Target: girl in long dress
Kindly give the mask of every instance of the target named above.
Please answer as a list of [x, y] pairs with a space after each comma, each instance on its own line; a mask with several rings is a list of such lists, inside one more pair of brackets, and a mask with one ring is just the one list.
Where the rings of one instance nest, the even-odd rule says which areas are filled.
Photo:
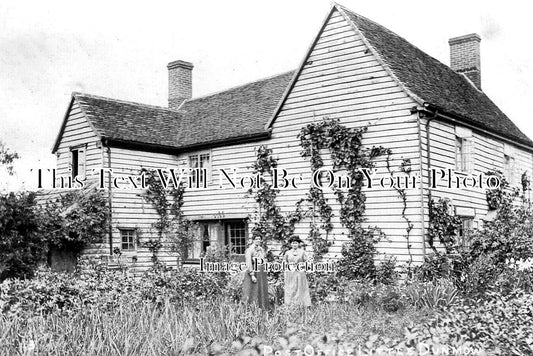
[[285, 284], [284, 293], [285, 291], [284, 300], [286, 305], [292, 305], [311, 306], [311, 301], [307, 279], [305, 270], [301, 271], [296, 270], [296, 265], [301, 262], [305, 262], [307, 258], [305, 251], [299, 245], [303, 243], [298, 236], [294, 236], [289, 239], [291, 249], [287, 251], [284, 256], [284, 261], [293, 266], [292, 271], [285, 269]]
[[[251, 245], [247, 249], [245, 253], [245, 258], [247, 269], [246, 268], [243, 284], [243, 301], [247, 303], [254, 303], [264, 310], [269, 308], [267, 276], [263, 266], [260, 263], [262, 258], [266, 263], [266, 255], [265, 251], [262, 247], [262, 242], [261, 237], [255, 237]], [[257, 258], [257, 264], [255, 262]]]

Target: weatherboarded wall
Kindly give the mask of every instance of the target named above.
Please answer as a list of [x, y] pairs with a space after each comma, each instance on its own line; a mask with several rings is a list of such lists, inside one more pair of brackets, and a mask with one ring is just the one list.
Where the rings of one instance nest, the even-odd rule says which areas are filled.
[[[530, 179], [533, 172], [533, 154], [514, 144], [506, 143], [501, 139], [488, 134], [474, 130], [470, 134], [468, 138], [471, 142], [470, 162], [471, 170], [467, 173], [455, 173], [458, 178], [468, 175], [475, 176], [496, 170], [504, 172], [504, 155], [507, 154], [514, 159], [513, 172], [514, 180], [509, 176], [510, 172], [506, 172], [506, 179], [511, 180], [512, 186], [521, 188], [521, 176], [525, 172]], [[470, 131], [466, 127], [449, 122], [432, 120], [429, 125], [430, 139], [430, 168], [441, 169], [456, 169], [456, 141], [457, 135], [462, 135], [464, 131]], [[456, 189], [456, 185], [452, 190], [447, 187], [447, 176], [436, 189], [432, 189], [432, 199], [449, 198], [457, 215], [465, 214], [469, 216], [473, 214], [474, 222], [472, 227], [480, 227], [487, 216], [488, 210], [485, 189], [466, 188]], [[429, 174], [428, 165], [426, 126], [427, 120], [423, 118], [421, 126], [422, 130], [423, 160], [425, 187], [427, 187]], [[428, 196], [427, 189], [425, 189], [425, 198], [427, 203]]]
[[[340, 119], [342, 124], [351, 127], [369, 126], [364, 140], [365, 146], [380, 145], [393, 151], [390, 160], [391, 169], [399, 174], [399, 167], [403, 159], [410, 159], [412, 172], [418, 172], [420, 165], [419, 134], [416, 115], [411, 115], [410, 110], [415, 104], [390, 77], [354, 29], [338, 12], [334, 12], [311, 50], [304, 66], [272, 126], [272, 138], [266, 142], [215, 148], [211, 150], [213, 174], [211, 179], [214, 184], [218, 181], [217, 169], [237, 166], [240, 170], [249, 171], [255, 155], [254, 151], [263, 143], [273, 150], [273, 155], [279, 159], [279, 167], [285, 169], [292, 176], [303, 176], [298, 189], [281, 189], [278, 199], [278, 204], [284, 212], [293, 211], [296, 202], [308, 193], [311, 170], [309, 162], [300, 156], [301, 149], [297, 135], [303, 126], [327, 117]], [[381, 252], [397, 255], [400, 260], [409, 260], [405, 235], [408, 222], [402, 217], [403, 204], [397, 192], [390, 188], [367, 189], [367, 225], [380, 227], [388, 237], [379, 244]], [[214, 190], [187, 192], [184, 210], [189, 216], [224, 214], [225, 218], [242, 216], [253, 213], [253, 206], [243, 191]], [[421, 193], [419, 189], [408, 189], [405, 215], [414, 226], [411, 232], [412, 254], [414, 260], [420, 260], [422, 252], [421, 207]], [[339, 223], [338, 202], [330, 191], [327, 195], [330, 204], [334, 209], [334, 228], [329, 237], [336, 242], [331, 249], [330, 257], [339, 257], [342, 244], [347, 240], [346, 231]], [[297, 225], [296, 233], [305, 238], [309, 231], [309, 219]], [[377, 178], [388, 174], [384, 157], [377, 162]], [[326, 167], [331, 167], [327, 152], [325, 158]], [[187, 155], [179, 158], [185, 160]]]
[[[71, 107], [66, 120], [64, 130], [62, 135], [56, 152], [57, 160], [56, 175], [58, 189], [60, 185], [60, 177], [64, 177], [63, 181], [67, 184], [68, 179], [71, 175], [72, 164], [71, 149], [78, 149], [80, 153], [79, 159], [84, 162], [83, 166], [87, 180], [87, 185], [96, 180], [97, 176], [92, 175], [93, 171], [98, 171], [102, 166], [104, 155], [99, 139], [96, 134], [92, 129], [76, 101], [74, 101]], [[86, 255], [98, 256], [103, 253], [108, 253], [109, 249], [108, 239], [104, 238], [102, 242], [90, 246], [82, 252]], [[51, 182], [49, 172], [43, 175], [43, 186], [42, 197], [50, 198], [60, 190], [45, 190], [51, 187]]]

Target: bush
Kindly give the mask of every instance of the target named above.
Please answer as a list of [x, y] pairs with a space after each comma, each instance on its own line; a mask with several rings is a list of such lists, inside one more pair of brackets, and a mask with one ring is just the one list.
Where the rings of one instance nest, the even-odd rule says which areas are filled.
[[95, 305], [105, 310], [114, 308], [120, 305], [135, 305], [148, 302], [160, 306], [167, 302], [181, 305], [186, 302], [208, 300], [221, 295], [225, 286], [225, 282], [214, 274], [202, 273], [195, 269], [171, 270], [161, 267], [150, 270], [138, 279], [121, 271], [110, 271], [98, 266], [92, 266], [74, 274], [52, 272], [46, 269], [38, 270], [34, 278], [30, 280], [6, 280], [0, 284], [0, 311], [12, 314], [34, 314], [58, 312], [72, 313], [80, 310], [88, 305]]
[[42, 217], [36, 207], [35, 194], [31, 193], [10, 193], [6, 195], [0, 195], [0, 281], [9, 278], [26, 278], [31, 277], [38, 263], [44, 259], [47, 246], [47, 240], [42, 230]]
[[107, 214], [106, 199], [100, 191], [72, 191], [56, 197], [55, 201], [50, 201], [44, 206], [37, 206], [34, 192], [10, 193], [6, 195], [0, 195], [0, 262], [0, 281], [9, 278], [31, 278], [38, 263], [44, 261], [46, 253], [51, 246], [58, 248], [67, 248], [76, 253], [85, 245], [102, 239], [107, 229]]
[[451, 338], [452, 336], [461, 337], [464, 341], [473, 343], [483, 350], [495, 350], [504, 355], [524, 355], [533, 353], [533, 295], [522, 293], [504, 296], [498, 293], [490, 293], [482, 300], [466, 300], [448, 311], [439, 319], [432, 324], [437, 330]]
[[391, 285], [397, 282], [399, 277], [398, 273], [396, 269], [396, 257], [392, 256], [388, 256], [376, 266], [375, 282], [379, 284]]
[[341, 252], [342, 257], [338, 262], [338, 275], [350, 279], [375, 279], [376, 273], [376, 268], [374, 259], [377, 253], [376, 244], [382, 236], [381, 235], [377, 236], [378, 231], [375, 229], [365, 229], [359, 228], [352, 232], [351, 240], [343, 245]]

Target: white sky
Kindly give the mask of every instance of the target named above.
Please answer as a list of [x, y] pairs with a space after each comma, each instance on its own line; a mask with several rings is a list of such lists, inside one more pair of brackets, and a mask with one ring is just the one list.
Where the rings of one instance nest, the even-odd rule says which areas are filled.
[[[19, 188], [25, 180], [28, 188], [36, 178], [28, 172], [30, 168], [55, 168], [55, 159], [51, 150], [73, 90], [120, 99], [167, 106], [167, 62], [179, 59], [193, 61], [193, 96], [199, 96], [296, 68], [310, 45], [330, 7], [330, 1], [322, 0], [170, 1], [68, 1], [5, 1], [0, 2], [0, 140], [22, 156], [15, 167], [17, 175], [8, 179], [5, 170], [0, 170], [0, 187]], [[474, 32], [481, 34], [482, 88], [489, 96], [517, 125], [528, 136], [533, 139], [533, 117], [529, 105], [533, 97], [533, 62], [531, 10], [527, 2], [448, 1], [444, 2], [415, 1], [343, 0], [340, 4], [385, 26], [444, 63], [449, 63], [448, 38]]]

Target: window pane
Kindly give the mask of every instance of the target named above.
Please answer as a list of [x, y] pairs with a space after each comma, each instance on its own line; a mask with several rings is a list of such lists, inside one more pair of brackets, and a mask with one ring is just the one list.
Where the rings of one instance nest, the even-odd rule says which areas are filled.
[[204, 223], [199, 223], [195, 230], [194, 239], [188, 243], [183, 245], [186, 250], [186, 254], [185, 255], [187, 259], [199, 259], [203, 251], [205, 234], [207, 233], [207, 238], [209, 238], [209, 234], [208, 230], [206, 231], [208, 224]]
[[227, 224], [227, 230], [231, 251], [232, 253], [237, 254], [244, 254], [246, 249], [246, 226], [244, 222], [232, 222]]
[[456, 137], [456, 170], [461, 171], [463, 171], [463, 139], [459, 137]]
[[198, 172], [197, 173], [196, 169], [199, 168], [199, 159], [198, 155], [192, 155], [190, 156], [189, 157], [189, 168], [191, 169], [190, 173], [192, 178], [191, 183], [192, 183], [191, 187], [192, 187], [196, 186], [197, 178], [196, 180]]
[[124, 250], [135, 250], [135, 234], [134, 230], [120, 230], [121, 234], [121, 249]]
[[[199, 157], [200, 164], [199, 162], [199, 164], [200, 168], [209, 169], [209, 164], [210, 158], [209, 154], [201, 154]], [[199, 174], [200, 176], [200, 185], [203, 186], [204, 184], [205, 179], [207, 179], [207, 177], [204, 177], [207, 171], [204, 172], [204, 170], [200, 170]]]
[[78, 150], [72, 150], [71, 153], [71, 162], [72, 176], [73, 178], [77, 176], [78, 174], [79, 163], [78, 156]]
[[457, 238], [458, 245], [461, 246], [467, 247], [470, 243], [469, 232], [472, 230], [473, 226], [473, 218], [463, 218], [462, 221], [462, 225], [460, 226]]

